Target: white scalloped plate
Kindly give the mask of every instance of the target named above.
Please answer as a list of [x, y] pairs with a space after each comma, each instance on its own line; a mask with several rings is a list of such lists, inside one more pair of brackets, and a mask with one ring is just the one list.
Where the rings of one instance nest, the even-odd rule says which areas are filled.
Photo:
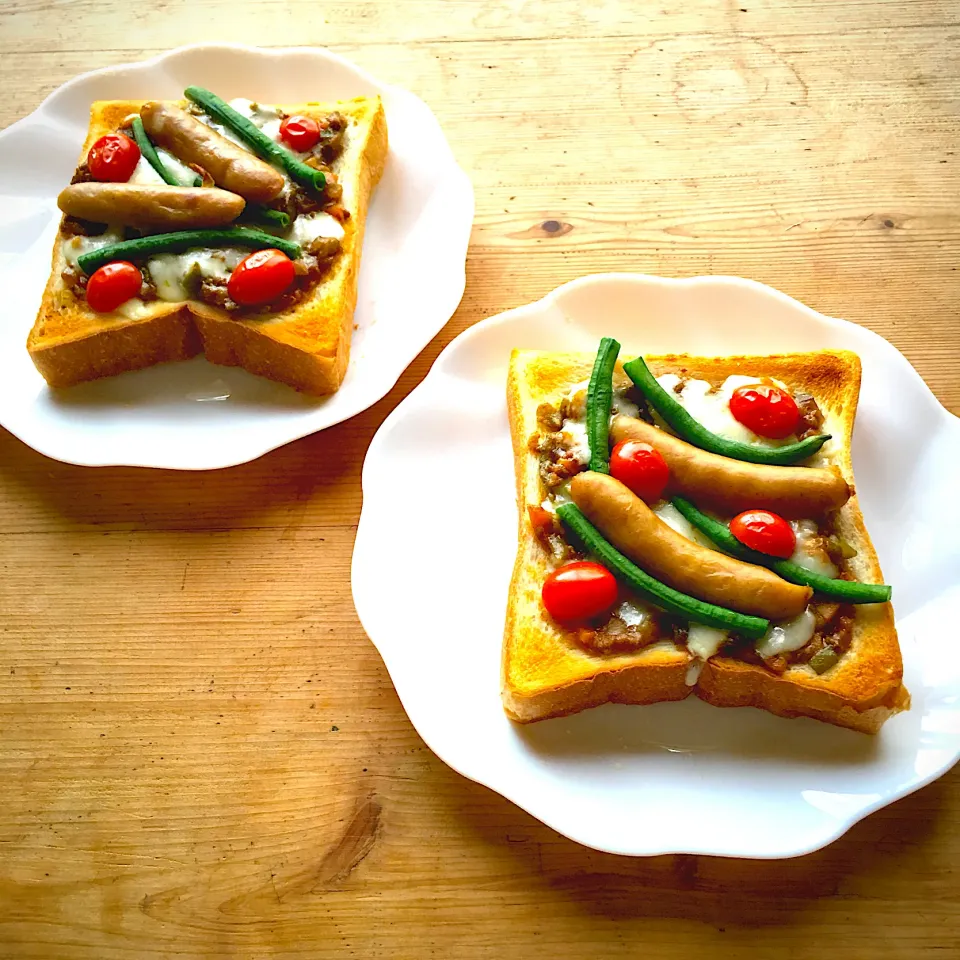
[[[59, 88], [32, 114], [0, 133], [0, 271], [6, 307], [0, 320], [0, 424], [39, 451], [53, 458], [84, 465], [130, 465], [184, 469], [212, 469], [249, 461], [281, 445], [350, 418], [384, 397], [411, 361], [443, 327], [459, 303], [465, 284], [464, 264], [474, 210], [473, 190], [429, 108], [413, 94], [384, 84], [337, 55], [317, 47], [265, 50], [236, 45], [205, 44], [181, 48], [150, 60], [86, 73]], [[244, 96], [269, 102], [338, 99], [379, 92], [384, 101], [390, 140], [388, 163], [369, 210], [362, 260], [350, 366], [340, 391], [319, 402], [238, 369], [214, 366], [202, 358], [132, 373], [65, 390], [49, 390], [24, 349], [47, 277], [59, 215], [55, 198], [72, 175], [87, 129], [90, 103], [96, 99], [176, 98], [188, 84], [203, 84], [225, 97]]]
[[[633, 275], [600, 275], [565, 284], [542, 300], [486, 320], [463, 333], [441, 354], [425, 381], [389, 415], [369, 448], [363, 472], [364, 500], [352, 567], [354, 600], [362, 623], [382, 655], [409, 717], [429, 746], [453, 768], [501, 793], [558, 831], [585, 845], [626, 855], [689, 853], [761, 858], [790, 857], [815, 850], [842, 835], [858, 819], [944, 774], [960, 756], [960, 505], [954, 482], [960, 471], [960, 422], [942, 408], [903, 356], [882, 338], [852, 323], [825, 317], [769, 287], [737, 278], [666, 279]], [[515, 487], [505, 403], [505, 376], [511, 347], [592, 351], [603, 334], [622, 341], [622, 355], [682, 351], [708, 355], [849, 348], [863, 358], [863, 383], [853, 451], [858, 493], [894, 599], [912, 709], [890, 720], [876, 738], [805, 719], [784, 720], [752, 708], [718, 710], [695, 699], [646, 707], [612, 705], [523, 727], [507, 720], [499, 702], [501, 636], [508, 584], [516, 547]]]

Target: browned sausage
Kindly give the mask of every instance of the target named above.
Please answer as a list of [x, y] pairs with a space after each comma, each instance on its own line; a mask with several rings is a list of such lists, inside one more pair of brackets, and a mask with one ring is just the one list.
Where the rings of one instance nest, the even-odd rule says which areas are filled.
[[848, 500], [851, 490], [839, 473], [831, 469], [754, 464], [736, 460], [702, 450], [652, 425], [637, 419], [619, 416], [612, 422], [611, 435], [614, 444], [630, 438], [648, 443], [661, 453], [670, 470], [669, 491], [689, 496], [699, 504], [723, 513], [736, 514], [751, 508], [769, 509], [789, 518], [810, 518], [840, 507]]
[[145, 129], [151, 137], [185, 163], [195, 163], [207, 170], [218, 185], [251, 201], [259, 203], [267, 202], [277, 197], [283, 189], [285, 181], [281, 173], [248, 151], [227, 139], [176, 105], [151, 100], [143, 105], [140, 112]]
[[695, 543], [673, 530], [623, 484], [610, 476], [588, 471], [574, 477], [570, 485], [571, 496], [578, 507], [609, 541], [645, 571], [680, 591], [705, 601], [745, 613], [776, 620], [795, 617], [804, 610], [812, 594], [811, 588], [786, 582], [765, 568], [745, 563]]
[[120, 183], [85, 182], [70, 185], [62, 191], [58, 198], [58, 205], [63, 212], [71, 216], [100, 223], [114, 223], [138, 227], [154, 227], [179, 229], [216, 227], [230, 223], [238, 217], [245, 207], [245, 200], [236, 194], [220, 189]]

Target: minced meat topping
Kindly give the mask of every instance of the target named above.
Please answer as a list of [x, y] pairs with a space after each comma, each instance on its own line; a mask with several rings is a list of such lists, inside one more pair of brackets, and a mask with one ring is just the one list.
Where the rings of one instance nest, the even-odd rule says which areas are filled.
[[[781, 674], [792, 667], [806, 665], [823, 650], [829, 649], [839, 658], [848, 650], [852, 641], [855, 610], [852, 605], [829, 602], [813, 602], [810, 608], [815, 618], [815, 628], [811, 640], [798, 650], [766, 659], [759, 656], [753, 643], [733, 634], [722, 650], [723, 655], [759, 665], [776, 674]], [[529, 438], [528, 449], [539, 457], [539, 475], [548, 496], [553, 497], [558, 488], [586, 467], [571, 446], [570, 436], [563, 429], [568, 420], [582, 420], [585, 414], [585, 391], [580, 391], [556, 404], [542, 403], [537, 410], [537, 431]], [[679, 646], [686, 644], [686, 626], [663, 613], [653, 613], [638, 624], [628, 624], [617, 613], [618, 607], [601, 622], [583, 624], [569, 632], [578, 645], [594, 653], [611, 654], [640, 649], [661, 640], [671, 640]], [[535, 538], [555, 566], [583, 558], [568, 542], [561, 524], [553, 512], [538, 505], [528, 505], [527, 513]], [[821, 518], [816, 536], [806, 539], [811, 550], [816, 545], [838, 568], [841, 579], [850, 579], [846, 563], [855, 553], [852, 547], [835, 533], [833, 517]], [[802, 416], [801, 438], [819, 432], [823, 422], [823, 416], [814, 398], [805, 394], [795, 394]], [[646, 405], [640, 402], [640, 414], [649, 416]]]

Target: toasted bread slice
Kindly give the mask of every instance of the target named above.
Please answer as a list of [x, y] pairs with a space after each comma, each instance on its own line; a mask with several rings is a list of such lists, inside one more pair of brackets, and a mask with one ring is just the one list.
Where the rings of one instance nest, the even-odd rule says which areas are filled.
[[[278, 105], [283, 111], [321, 118], [336, 110], [348, 119], [344, 150], [332, 166], [343, 189], [342, 204], [351, 214], [344, 224], [341, 251], [329, 273], [299, 303], [284, 311], [256, 316], [231, 314], [209, 304], [196, 301], [133, 301], [113, 313], [96, 314], [64, 284], [60, 276], [67, 265], [63, 250], [64, 235], [59, 233], [54, 245], [51, 273], [27, 347], [38, 369], [51, 386], [62, 387], [170, 361], [181, 360], [202, 352], [214, 363], [238, 366], [310, 394], [323, 395], [336, 391], [346, 375], [366, 214], [371, 194], [381, 176], [387, 153], [387, 128], [380, 97], [363, 97], [343, 102]], [[103, 101], [92, 105], [90, 127], [81, 158], [101, 135], [115, 131], [130, 114], [138, 112], [144, 101]]]
[[[876, 732], [888, 716], [906, 707], [909, 699], [902, 685], [902, 663], [890, 603], [856, 606], [851, 645], [834, 668], [819, 676], [805, 665], [794, 665], [778, 676], [763, 666], [718, 653], [701, 667], [686, 648], [664, 640], [638, 651], [615, 654], [592, 652], [546, 614], [540, 599], [541, 585], [554, 564], [534, 536], [526, 505], [539, 505], [547, 494], [539, 475], [538, 457], [527, 444], [538, 429], [537, 408], [543, 403], [557, 404], [573, 385], [588, 380], [594, 359], [591, 355], [514, 351], [508, 375], [508, 408], [513, 444], [520, 511], [518, 552], [510, 588], [502, 660], [502, 700], [511, 718], [527, 722], [574, 712], [605, 702], [645, 703], [681, 699], [692, 692], [716, 706], [756, 706], [785, 717], [807, 716], [866, 732]], [[815, 398], [824, 416], [823, 430], [833, 435], [815, 462], [835, 465], [852, 486], [850, 447], [860, 383], [860, 359], [847, 351], [763, 357], [704, 358], [678, 355], [647, 358], [654, 375], [673, 373], [718, 384], [733, 373], [772, 377]], [[882, 583], [880, 567], [854, 493], [834, 518], [836, 533], [858, 550], [849, 570], [857, 580]], [[616, 389], [629, 384], [619, 365], [614, 377]]]

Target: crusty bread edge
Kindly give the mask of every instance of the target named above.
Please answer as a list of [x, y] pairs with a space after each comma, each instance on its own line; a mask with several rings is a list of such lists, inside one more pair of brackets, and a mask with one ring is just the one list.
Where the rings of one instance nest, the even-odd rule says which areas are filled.
[[[51, 388], [63, 388], [93, 380], [151, 367], [161, 363], [190, 359], [204, 351], [189, 307], [185, 304], [170, 304], [167, 309], [147, 317], [100, 330], [74, 341], [62, 339], [53, 343], [30, 346], [31, 357], [38, 370]], [[55, 308], [45, 294], [43, 310]]]

